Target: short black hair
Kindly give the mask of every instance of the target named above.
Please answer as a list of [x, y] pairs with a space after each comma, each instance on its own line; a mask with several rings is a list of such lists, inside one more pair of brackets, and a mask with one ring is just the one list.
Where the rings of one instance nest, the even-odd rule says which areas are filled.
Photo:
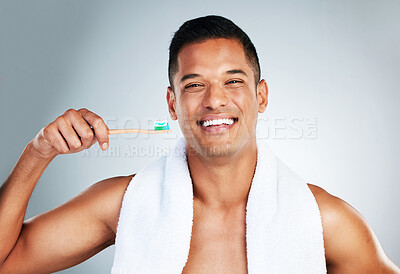
[[197, 18], [185, 22], [175, 33], [171, 41], [169, 49], [169, 54], [168, 75], [171, 88], [174, 90], [173, 83], [173, 78], [178, 69], [178, 55], [182, 48], [187, 45], [204, 41], [210, 39], [216, 39], [220, 38], [231, 39], [235, 39], [243, 45], [244, 51], [253, 68], [256, 85], [260, 80], [260, 68], [258, 56], [255, 47], [246, 33], [230, 20], [221, 16], [211, 15]]

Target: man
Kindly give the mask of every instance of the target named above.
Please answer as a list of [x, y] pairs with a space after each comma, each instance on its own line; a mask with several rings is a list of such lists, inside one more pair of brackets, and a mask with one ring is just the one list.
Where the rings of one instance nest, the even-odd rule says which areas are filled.
[[[187, 262], [182, 272], [187, 273], [247, 273], [246, 234], [246, 205], [257, 162], [257, 150], [255, 130], [258, 112], [264, 112], [268, 102], [268, 90], [266, 82], [260, 79], [260, 69], [255, 48], [245, 33], [230, 21], [222, 17], [210, 16], [187, 21], [175, 35], [170, 47], [169, 77], [170, 83], [167, 93], [167, 101], [172, 120], [178, 120], [186, 141], [187, 161], [193, 186], [194, 204], [192, 241]], [[64, 205], [24, 222], [25, 211], [31, 194], [39, 178], [47, 166], [57, 155], [80, 152], [97, 142], [104, 151], [108, 148], [107, 126], [99, 116], [86, 109], [75, 110], [70, 109], [47, 126], [28, 144], [10, 175], [1, 187], [0, 198], [0, 273], [42, 273], [58, 271], [80, 263], [115, 242], [122, 201], [125, 192], [134, 175], [111, 178], [97, 183]], [[362, 217], [351, 207], [340, 199], [313, 185], [308, 185], [318, 204], [322, 220], [326, 265], [329, 273], [395, 273], [400, 271], [384, 253], [372, 231]]]

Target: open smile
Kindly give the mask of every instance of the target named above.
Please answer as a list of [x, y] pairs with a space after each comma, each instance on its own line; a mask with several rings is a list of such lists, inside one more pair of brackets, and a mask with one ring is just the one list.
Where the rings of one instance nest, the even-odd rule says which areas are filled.
[[197, 123], [202, 129], [203, 130], [210, 133], [217, 133], [229, 130], [229, 129], [235, 125], [239, 118], [230, 116], [224, 116], [208, 115], [203, 117]]

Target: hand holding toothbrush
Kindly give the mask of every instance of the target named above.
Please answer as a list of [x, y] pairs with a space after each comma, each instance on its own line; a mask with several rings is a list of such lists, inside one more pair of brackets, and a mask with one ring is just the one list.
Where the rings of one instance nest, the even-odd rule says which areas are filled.
[[47, 126], [41, 129], [32, 141], [33, 149], [38, 157], [44, 159], [51, 159], [60, 154], [67, 154], [79, 152], [90, 147], [97, 142], [102, 150], [106, 150], [109, 145], [109, 139], [108, 135], [114, 134], [131, 133], [145, 133], [149, 134], [171, 132], [166, 121], [155, 123], [154, 130], [130, 129], [109, 129], [101, 117], [94, 113], [84, 108], [78, 110], [72, 109], [67, 110], [64, 114], [60, 116]]

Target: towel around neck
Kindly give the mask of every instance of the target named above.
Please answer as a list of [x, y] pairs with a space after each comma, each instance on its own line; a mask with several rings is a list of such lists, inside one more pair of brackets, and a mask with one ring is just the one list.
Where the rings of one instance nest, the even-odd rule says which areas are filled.
[[[181, 273], [188, 259], [193, 221], [193, 188], [186, 158], [185, 140], [181, 138], [168, 156], [162, 157], [137, 173], [130, 183], [124, 196], [116, 236], [116, 248], [112, 270], [112, 274], [133, 273]], [[315, 198], [304, 181], [277, 158], [266, 143], [257, 140], [257, 163], [249, 194], [246, 210], [246, 233], [248, 272], [257, 274], [262, 273], [326, 273], [326, 269], [321, 217]]]

